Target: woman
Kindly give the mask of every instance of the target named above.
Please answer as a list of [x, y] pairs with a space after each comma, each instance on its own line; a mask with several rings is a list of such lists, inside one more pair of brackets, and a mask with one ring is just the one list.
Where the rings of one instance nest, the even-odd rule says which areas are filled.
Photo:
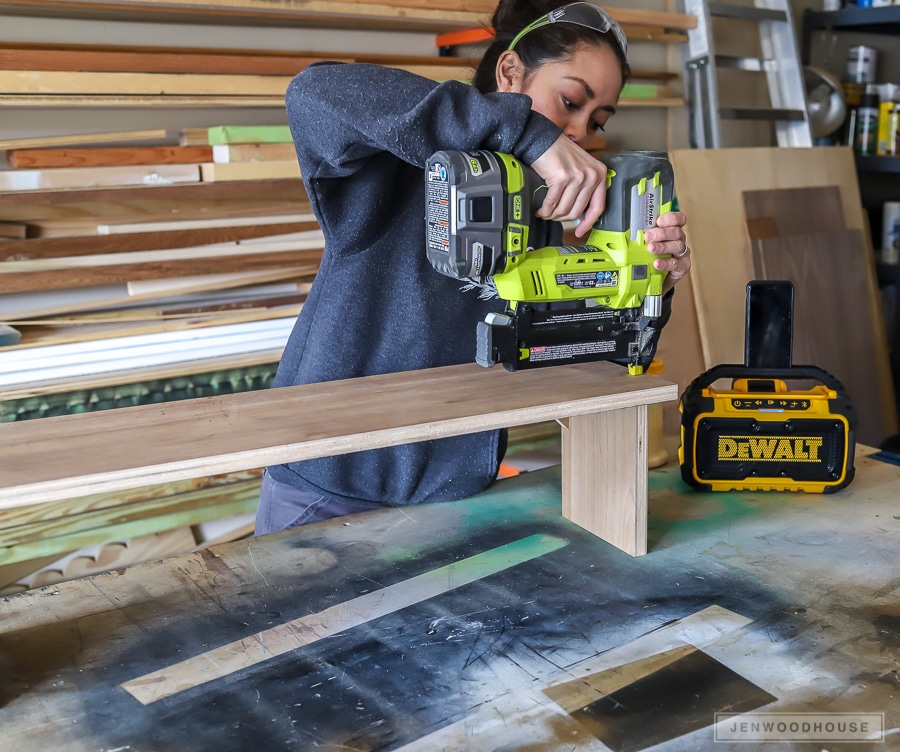
[[[308, 67], [291, 82], [285, 102], [307, 193], [325, 235], [325, 253], [314, 284], [287, 345], [275, 380], [274, 387], [473, 362], [476, 324], [490, 312], [504, 309], [501, 300], [484, 300], [433, 269], [426, 258], [424, 165], [435, 151], [486, 149], [510, 153], [539, 172], [549, 189], [538, 216], [547, 221], [532, 241], [535, 246], [561, 241], [561, 221], [578, 220], [576, 235], [585, 236], [604, 209], [606, 168], [581, 148], [613, 115], [628, 73], [625, 38], [617, 24], [599, 7], [585, 2], [559, 6], [558, 0], [501, 0], [492, 20], [496, 35], [470, 86], [454, 81], [438, 83], [398, 70], [363, 64], [322, 63]], [[381, 506], [455, 500], [477, 494], [494, 480], [505, 449], [505, 431], [488, 432], [270, 467], [264, 476], [257, 522], [257, 535]], [[690, 270], [690, 258], [683, 231], [685, 217], [677, 212], [660, 216], [657, 228], [646, 233], [651, 253], [670, 255], [653, 263], [667, 272], [666, 292]]]

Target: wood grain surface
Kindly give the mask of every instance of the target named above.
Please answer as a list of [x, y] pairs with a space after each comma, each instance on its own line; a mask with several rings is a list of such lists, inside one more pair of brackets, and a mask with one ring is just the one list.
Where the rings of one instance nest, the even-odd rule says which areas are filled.
[[169, 164], [187, 164], [213, 161], [212, 147], [145, 146], [147, 147], [74, 148], [29, 150], [17, 149], [9, 151], [8, 158], [11, 167], [18, 168], [93, 167], [104, 166]]
[[675, 399], [677, 388], [656, 376], [629, 377], [626, 369], [604, 362], [509, 373], [501, 369], [484, 369], [474, 364], [270, 390], [0, 425], [0, 451], [6, 459], [0, 470], [0, 508], [9, 508], [62, 498], [324, 456], [612, 410]]

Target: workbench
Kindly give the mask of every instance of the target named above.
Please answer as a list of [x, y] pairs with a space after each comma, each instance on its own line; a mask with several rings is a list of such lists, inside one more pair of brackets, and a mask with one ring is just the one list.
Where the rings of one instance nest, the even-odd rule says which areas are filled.
[[[859, 446], [854, 483], [838, 494], [698, 493], [683, 484], [675, 461], [649, 472], [649, 554], [634, 558], [562, 517], [559, 465], [500, 481], [480, 496], [458, 502], [387, 509], [346, 517], [7, 597], [0, 606], [0, 750], [428, 750], [635, 750], [758, 749], [764, 746], [713, 741], [727, 726], [715, 712], [875, 714], [883, 721], [885, 744], [855, 744], [850, 749], [888, 749], [900, 739], [900, 500], [900, 469]], [[841, 745], [776, 744], [772, 749], [841, 749]]]

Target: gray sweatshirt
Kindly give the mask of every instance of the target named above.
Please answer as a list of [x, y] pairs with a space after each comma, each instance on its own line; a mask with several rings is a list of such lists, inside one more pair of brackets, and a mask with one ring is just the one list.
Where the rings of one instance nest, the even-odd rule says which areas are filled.
[[[306, 189], [325, 238], [325, 251], [318, 274], [285, 349], [273, 386], [277, 387], [474, 362], [477, 324], [490, 311], [503, 310], [502, 300], [481, 301], [475, 291], [463, 291], [461, 282], [436, 272], [426, 258], [424, 165], [435, 151], [487, 149], [510, 153], [529, 165], [559, 137], [561, 129], [532, 109], [529, 96], [505, 93], [484, 94], [458, 81], [437, 83], [403, 71], [364, 64], [320, 63], [308, 67], [291, 82], [286, 95], [287, 113]], [[495, 479], [499, 463], [500, 432], [493, 431], [269, 467], [273, 479], [334, 499], [375, 506], [456, 500], [478, 493]], [[560, 225], [544, 222], [542, 243], [559, 242]]]

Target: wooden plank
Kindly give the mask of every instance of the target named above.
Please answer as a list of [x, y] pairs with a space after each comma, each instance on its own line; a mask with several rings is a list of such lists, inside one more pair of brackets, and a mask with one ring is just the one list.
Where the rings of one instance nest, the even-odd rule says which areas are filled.
[[[751, 239], [756, 236], [769, 237], [824, 232], [832, 230], [841, 231], [845, 229], [844, 214], [839, 186], [834, 185], [786, 189], [743, 191], [744, 213]], [[763, 230], [759, 223], [766, 219], [771, 220], [771, 226]], [[751, 222], [755, 228], [755, 232], [751, 230]]]
[[878, 445], [893, 432], [894, 421], [885, 412], [879, 392], [877, 375], [871, 365], [876, 362], [876, 342], [865, 300], [867, 293], [865, 268], [867, 259], [862, 241], [862, 230], [833, 230], [796, 234], [754, 240], [752, 246], [758, 279], [788, 280], [794, 283], [793, 363], [819, 366], [842, 382], [858, 415], [857, 440], [870, 445]]
[[[52, 11], [56, 15], [72, 14], [76, 17], [83, 14], [112, 18], [136, 16], [145, 18], [159, 16], [166, 18], [181, 16], [208, 20], [212, 16], [217, 22], [226, 22], [230, 15], [235, 23], [252, 18], [258, 22], [304, 24], [317, 22], [349, 28], [366, 27], [375, 24], [393, 28], [421, 29], [435, 31], [463, 27], [478, 27], [488, 21], [494, 5], [480, 1], [472, 11], [446, 0], [439, 0], [440, 9], [428, 0], [399, 0], [389, 3], [377, 0], [358, 0], [354, 2], [326, 2], [322, 0], [308, 0], [303, 3], [274, 3], [269, 0], [234, 0], [230, 2], [214, 0], [96, 0], [87, 3], [76, 0], [37, 0], [26, 4], [12, 0], [6, 3], [8, 12], [25, 12], [29, 15]], [[685, 30], [696, 27], [696, 17], [685, 14], [636, 10], [628, 8], [606, 7], [619, 23]]]
[[[180, 377], [191, 377], [210, 370], [226, 370], [251, 367], [263, 364], [278, 363], [284, 348], [271, 348], [273, 349], [203, 359], [202, 367], [196, 362], [163, 364], [159, 366], [127, 369], [106, 374], [96, 374], [91, 377], [89, 387], [95, 389], [160, 379]], [[35, 381], [18, 387], [5, 389], [0, 392], [0, 401], [20, 399], [43, 395], [54, 395], [69, 391], [74, 391], [86, 388], [85, 380], [81, 377]], [[122, 500], [122, 493], [117, 491], [112, 495], [117, 499]], [[25, 509], [44, 510], [45, 504], [38, 507], [29, 507]], [[0, 513], [0, 520], [5, 518]]]
[[324, 56], [299, 53], [277, 55], [267, 54], [252, 55], [240, 51], [236, 54], [213, 53], [199, 54], [197, 50], [187, 51], [151, 51], [142, 49], [81, 47], [68, 49], [35, 44], [22, 50], [2, 42], [0, 49], [0, 66], [5, 70], [108, 72], [179, 73], [277, 75], [294, 75], [313, 62], [324, 59]]
[[[0, 222], [0, 239], [4, 240], [25, 240], [27, 232], [27, 225], [18, 223], [4, 222]], [[4, 244], [3, 250], [0, 253], [8, 253], [8, 244]]]
[[284, 95], [257, 96], [249, 95], [165, 95], [59, 94], [44, 95], [28, 94], [0, 94], [0, 106], [20, 108], [58, 108], [77, 109], [94, 108], [113, 109], [155, 107], [188, 108], [264, 108], [276, 110], [284, 109]]
[[[276, 273], [288, 267], [292, 268], [297, 278], [312, 279], [317, 271], [321, 255], [320, 251], [285, 251], [274, 253], [255, 254], [246, 258], [240, 254], [229, 257], [218, 257], [194, 259], [174, 259], [166, 261], [150, 261], [138, 264], [124, 264], [33, 272], [10, 273], [0, 275], [0, 293], [16, 293], [63, 289], [130, 282], [216, 274], [239, 274], [246, 275], [266, 271]], [[23, 317], [16, 311], [16, 320]]]
[[[572, 417], [562, 422], [562, 512], [563, 516], [633, 556], [641, 556], [647, 553], [647, 405], [637, 405], [629, 408]], [[598, 472], [597, 459], [602, 458], [603, 470]]]
[[0, 171], [0, 193], [7, 192], [19, 193], [33, 191], [48, 191], [71, 188], [82, 189], [111, 186], [140, 185], [147, 187], [170, 185], [174, 183], [200, 182], [200, 168], [196, 165], [162, 165], [84, 168], [63, 168], [32, 170], [12, 170]]
[[[112, 254], [208, 245], [318, 229], [318, 223], [313, 220], [270, 222], [262, 221], [255, 223], [253, 217], [235, 218], [241, 224], [230, 224], [225, 220], [220, 220], [223, 226], [218, 226], [216, 220], [203, 221], [204, 227], [187, 227], [183, 229], [153, 230], [142, 231], [138, 229], [119, 232], [119, 227], [135, 228], [148, 225], [105, 225], [106, 230], [113, 229], [117, 232], [90, 236], [38, 238], [9, 242], [0, 247], [0, 271], [3, 261], [83, 256], [90, 254]], [[285, 215], [277, 219], [294, 218], [302, 215]], [[179, 223], [166, 223], [170, 227]], [[273, 218], [258, 218], [265, 221]]]
[[271, 180], [293, 178], [302, 179], [298, 161], [294, 158], [289, 160], [257, 162], [217, 163], [207, 163], [200, 165], [201, 180], [208, 183], [213, 182], [244, 181]]
[[193, 293], [232, 289], [275, 281], [299, 278], [308, 272], [303, 269], [290, 267], [266, 272], [234, 274], [230, 275], [218, 274], [185, 280], [181, 283], [170, 281], [163, 289], [156, 286], [152, 290], [126, 295], [111, 295], [105, 298], [63, 303], [56, 305], [15, 311], [16, 320], [36, 318], [86, 311], [101, 310], [137, 302], [154, 301]]
[[39, 194], [23, 192], [4, 195], [0, 204], [0, 217], [5, 219], [12, 213], [10, 209], [17, 206], [35, 206], [112, 203], [120, 204], [130, 201], [169, 201], [167, 213], [171, 214], [171, 207], [198, 200], [208, 206], [218, 201], [238, 199], [250, 203], [251, 199], [259, 197], [268, 202], [279, 199], [308, 206], [308, 201], [301, 180], [280, 180], [260, 181], [253, 186], [253, 196], [248, 196], [247, 186], [239, 183], [208, 184], [199, 182], [192, 184], [170, 185], [102, 187], [49, 191]]
[[150, 129], [137, 131], [73, 134], [25, 138], [0, 141], [0, 150], [70, 146], [82, 144], [104, 144], [109, 143], [154, 140], [161, 140], [167, 138], [167, 131], [158, 129]]
[[[0, 508], [12, 508], [76, 496], [318, 457], [618, 409], [674, 399], [678, 388], [654, 376], [632, 377], [620, 366], [604, 362], [509, 373], [501, 369], [485, 369], [473, 364], [393, 374], [172, 403], [0, 425], [0, 453], [6, 459], [0, 469]], [[499, 403], [496, 394], [507, 395]]]
[[212, 161], [218, 163], [231, 163], [269, 161], [285, 161], [297, 158], [292, 142], [287, 144], [220, 144], [212, 147]]
[[98, 0], [86, 3], [79, 0], [38, 0], [26, 3], [10, 0], [4, 7], [5, 12], [32, 15], [51, 15], [55, 17], [80, 17], [131, 20], [144, 20], [209, 23], [211, 18], [215, 23], [316, 26], [365, 29], [378, 28], [405, 30], [437, 31], [481, 24], [485, 19], [484, 14], [466, 11], [395, 7], [389, 3], [361, 4], [352, 0], [340, 3], [329, 0], [306, 0], [302, 5], [267, 2], [263, 0], [239, 0], [235, 2], [186, 2], [182, 0], [159, 3], [154, 0]]
[[242, 95], [283, 97], [291, 77], [285, 76], [127, 73], [64, 71], [0, 71], [0, 93], [10, 95], [88, 95], [121, 94], [159, 96], [201, 96], [210, 95], [227, 96]]
[[302, 250], [319, 249], [324, 246], [324, 235], [319, 228], [291, 235], [241, 243], [237, 242], [159, 250], [140, 251], [125, 254], [117, 253], [108, 254], [49, 258], [30, 260], [13, 260], [0, 263], [0, 277], [6, 274], [24, 272], [117, 265], [125, 263], [141, 263], [198, 258], [212, 258]]
[[213, 159], [212, 147], [189, 147], [155, 146], [149, 147], [94, 148], [35, 149], [31, 150], [20, 149], [10, 150], [7, 156], [10, 166], [16, 168], [46, 168], [170, 164], [184, 164], [208, 162]]

